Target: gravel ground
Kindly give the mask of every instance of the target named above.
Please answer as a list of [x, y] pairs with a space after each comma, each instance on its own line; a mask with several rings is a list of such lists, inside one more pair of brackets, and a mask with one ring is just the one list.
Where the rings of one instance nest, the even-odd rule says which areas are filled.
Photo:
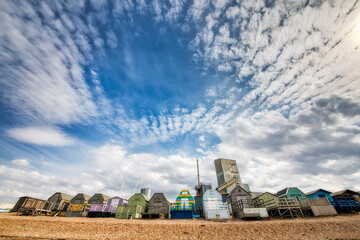
[[312, 218], [281, 220], [245, 221], [235, 220], [224, 222], [217, 222], [201, 220], [142, 220], [138, 219], [128, 220], [123, 220], [112, 218], [105, 219], [52, 217], [38, 216], [17, 216], [13, 213], [0, 213], [0, 240], [7, 239], [121, 239], [233, 239], [360, 239], [360, 214], [344, 215], [333, 217]]

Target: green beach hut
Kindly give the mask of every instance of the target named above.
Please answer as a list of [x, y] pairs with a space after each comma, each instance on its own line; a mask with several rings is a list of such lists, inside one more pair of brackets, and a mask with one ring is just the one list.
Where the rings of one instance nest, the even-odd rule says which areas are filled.
[[120, 219], [124, 219], [141, 218], [143, 213], [147, 212], [149, 203], [149, 198], [143, 194], [141, 193], [135, 193], [128, 201], [128, 205], [124, 206], [118, 206], [117, 209], [115, 217]]

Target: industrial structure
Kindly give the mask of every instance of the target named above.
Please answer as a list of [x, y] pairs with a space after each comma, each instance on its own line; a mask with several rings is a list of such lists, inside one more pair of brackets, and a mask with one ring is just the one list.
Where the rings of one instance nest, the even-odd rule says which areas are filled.
[[196, 194], [194, 198], [195, 202], [194, 213], [194, 217], [203, 217], [203, 195], [207, 190], [212, 189], [212, 187], [210, 183], [204, 183], [200, 181], [200, 177], [199, 162], [197, 158], [197, 176], [198, 182], [196, 186], [195, 187]]

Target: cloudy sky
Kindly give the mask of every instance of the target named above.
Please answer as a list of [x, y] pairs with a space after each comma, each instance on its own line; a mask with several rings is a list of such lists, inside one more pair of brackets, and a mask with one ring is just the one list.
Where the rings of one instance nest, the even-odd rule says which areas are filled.
[[213, 160], [221, 157], [237, 160], [242, 181], [250, 184], [251, 191], [277, 191], [288, 186], [297, 186], [305, 192], [321, 187], [333, 191], [349, 188], [360, 191], [360, 2], [354, 0], [316, 1], [309, 0], [249, 1], [205, 0], [186, 1], [181, 0], [57, 1], [10, 1], [0, 1], [0, 202], [15, 202], [19, 196], [27, 195], [46, 199], [57, 190], [74, 195], [81, 192], [91, 195], [98, 192], [129, 197], [141, 187], [150, 187], [153, 192], [163, 192], [173, 201], [180, 190], [189, 189], [194, 194], [193, 186], [197, 183], [195, 158], [199, 158], [201, 180], [217, 186]]

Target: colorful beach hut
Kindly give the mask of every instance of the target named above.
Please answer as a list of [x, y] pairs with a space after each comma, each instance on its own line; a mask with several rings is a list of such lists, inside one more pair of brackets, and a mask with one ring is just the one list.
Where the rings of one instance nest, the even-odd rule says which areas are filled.
[[265, 192], [258, 196], [254, 198], [253, 197], [253, 201], [255, 205], [255, 206], [264, 207], [268, 208], [275, 207], [277, 204], [279, 197], [274, 194], [269, 192]]
[[95, 193], [89, 200], [90, 208], [88, 213], [88, 217], [105, 217], [104, 213], [106, 202], [111, 198], [101, 193]]
[[107, 201], [107, 203], [103, 209], [103, 213], [104, 217], [114, 217], [116, 213], [117, 207], [120, 206], [124, 206], [128, 205], [128, 200], [120, 197], [118, 196], [111, 198]]
[[335, 203], [331, 195], [331, 192], [323, 189], [319, 189], [306, 193], [306, 197], [309, 198], [324, 198], [324, 197], [328, 198], [328, 199], [331, 204], [335, 206]]
[[171, 208], [170, 213], [172, 219], [192, 219], [194, 215], [194, 211], [195, 203], [193, 196], [191, 195], [189, 190], [182, 190], [178, 195], [175, 203], [171, 204]]
[[115, 217], [121, 219], [126, 219], [141, 218], [143, 213], [145, 213], [148, 211], [149, 199], [148, 197], [141, 193], [135, 193], [128, 201], [128, 205], [124, 206], [118, 206], [117, 208]]
[[306, 198], [306, 196], [301, 190], [296, 187], [288, 187], [279, 191], [278, 191], [276, 195], [280, 198], [287, 198], [297, 200], [301, 200]]
[[332, 193], [331, 195], [334, 201], [336, 209], [341, 212], [355, 211], [359, 211], [360, 209], [360, 202], [354, 197], [359, 194], [358, 193], [354, 191], [347, 189], [344, 190]]
[[228, 220], [230, 217], [229, 210], [228, 212], [227, 204], [222, 201], [222, 197], [220, 193], [216, 190], [209, 189], [204, 193], [203, 198], [203, 208], [204, 216], [206, 220]]
[[170, 214], [170, 203], [166, 197], [163, 193], [155, 193], [151, 198], [149, 201], [149, 203], [148, 212], [143, 214], [142, 217], [145, 218], [169, 218]]
[[72, 198], [70, 202], [71, 204], [70, 210], [67, 212], [65, 214], [66, 217], [86, 217], [90, 208], [89, 199], [92, 198], [88, 195], [82, 193], [78, 193], [74, 198]]

